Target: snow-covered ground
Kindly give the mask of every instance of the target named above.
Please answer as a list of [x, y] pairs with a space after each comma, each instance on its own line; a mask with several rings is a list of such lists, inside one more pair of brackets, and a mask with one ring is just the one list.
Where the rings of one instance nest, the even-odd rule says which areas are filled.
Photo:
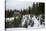
[[[27, 30], [36, 29], [40, 29], [45, 27], [46, 26], [42, 24], [41, 26], [40, 21], [41, 16], [39, 16], [39, 20], [37, 20], [37, 19], [34, 15], [32, 18], [32, 21], [34, 21], [34, 23], [33, 27], [29, 26], [32, 24], [28, 25], [28, 27], [29, 28], [6, 28], [6, 31], [18, 31]], [[27, 14], [27, 16], [24, 17], [24, 15], [22, 21], [22, 26], [24, 26], [26, 20], [28, 23], [26, 24], [28, 24], [30, 19], [31, 19], [29, 14], [28, 16]], [[28, 19], [27, 21], [27, 17], [29, 17]]]
[[11, 18], [6, 18], [6, 22], [9, 21], [13, 21], [14, 19], [14, 17], [9, 17]]
[[[36, 28], [28, 26], [30, 27], [26, 28], [6, 28], [6, 31], [30, 31], [36, 29], [44, 29], [42, 28]], [[45, 27], [41, 25], [40, 27]]]
[[37, 28], [28, 26], [28, 28], [6, 28], [6, 31], [30, 31], [36, 29], [43, 29], [44, 27], [44, 25], [41, 25], [38, 27]]

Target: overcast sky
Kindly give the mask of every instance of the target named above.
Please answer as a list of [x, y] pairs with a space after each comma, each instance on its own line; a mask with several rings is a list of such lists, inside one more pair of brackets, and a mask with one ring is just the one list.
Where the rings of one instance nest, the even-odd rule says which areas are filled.
[[29, 1], [23, 1], [11, 0], [6, 0], [6, 9], [15, 9], [19, 10], [28, 8], [28, 6], [31, 6], [32, 7], [33, 2]]

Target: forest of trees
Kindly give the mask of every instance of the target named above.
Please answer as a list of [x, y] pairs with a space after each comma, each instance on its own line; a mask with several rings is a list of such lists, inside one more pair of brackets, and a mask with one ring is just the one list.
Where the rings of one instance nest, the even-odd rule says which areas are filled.
[[[13, 17], [14, 13], [15, 12], [19, 12], [21, 15], [30, 14], [38, 15], [43, 14], [44, 16], [45, 4], [43, 3], [37, 3], [35, 4], [34, 2], [32, 8], [29, 6], [28, 9], [18, 10], [15, 9], [15, 10], [10, 9], [12, 10], [7, 9], [9, 10], [5, 10], [5, 18], [9, 17]], [[20, 23], [20, 19], [19, 19], [19, 23], [16, 24], [16, 22], [18, 22], [18, 20], [14, 19], [17, 20], [13, 22], [15, 24], [13, 25], [18, 25]], [[6, 24], [8, 25], [7, 22]], [[6, 25], [6, 27], [7, 27], [7, 26]]]
[[9, 10], [5, 10], [5, 17], [13, 17], [14, 11], [17, 11], [21, 13], [22, 14], [36, 14], [34, 15], [44, 14], [44, 11], [45, 7], [44, 3], [37, 3], [35, 4], [34, 2], [32, 8], [29, 6], [28, 9], [26, 9], [19, 11], [21, 10], [18, 10], [14, 9], [16, 10], [9, 9], [11, 10], [7, 9]]

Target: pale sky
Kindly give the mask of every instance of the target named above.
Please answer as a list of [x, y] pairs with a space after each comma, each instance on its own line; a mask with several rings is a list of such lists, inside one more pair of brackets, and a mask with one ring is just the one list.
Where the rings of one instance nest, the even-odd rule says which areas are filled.
[[23, 1], [11, 0], [6, 0], [6, 9], [15, 9], [19, 10], [28, 8], [30, 5], [32, 7], [33, 2], [29, 1]]

